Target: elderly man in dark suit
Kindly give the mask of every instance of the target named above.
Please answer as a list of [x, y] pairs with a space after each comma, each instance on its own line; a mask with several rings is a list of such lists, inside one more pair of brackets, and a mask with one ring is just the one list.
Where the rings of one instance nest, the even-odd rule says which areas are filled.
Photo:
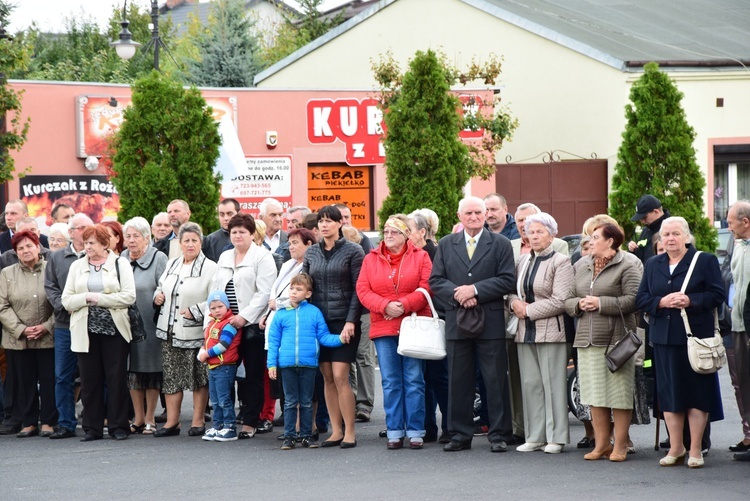
[[[449, 402], [448, 425], [453, 439], [443, 447], [445, 451], [457, 451], [470, 448], [474, 430], [472, 414], [477, 360], [487, 388], [490, 423], [488, 435], [492, 452], [505, 452], [512, 432], [508, 387], [503, 296], [514, 290], [515, 272], [513, 253], [510, 242], [504, 237], [484, 229], [486, 209], [482, 199], [468, 196], [459, 202], [458, 216], [465, 230], [446, 236], [440, 240], [430, 280], [430, 287], [434, 295], [441, 298], [446, 305], [446, 333], [449, 373]], [[459, 328], [457, 319], [460, 308], [483, 308], [485, 317], [484, 326], [479, 334], [471, 335]]]

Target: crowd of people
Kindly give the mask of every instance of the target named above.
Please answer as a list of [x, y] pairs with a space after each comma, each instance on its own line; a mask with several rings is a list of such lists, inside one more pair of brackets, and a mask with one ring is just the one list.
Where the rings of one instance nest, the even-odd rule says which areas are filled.
[[[578, 414], [587, 432], [576, 448], [589, 449], [583, 459], [622, 462], [635, 450], [629, 431], [631, 424], [649, 423], [649, 407], [665, 420], [669, 436], [661, 466], [703, 467], [712, 421], [724, 419], [717, 374], [696, 374], [688, 360], [683, 309], [695, 337], [712, 337], [718, 310], [726, 326], [730, 370], [743, 423], [744, 440], [731, 447], [737, 460], [750, 460], [750, 356], [744, 322], [749, 320], [750, 252], [750, 202], [736, 202], [726, 218], [738, 244], [724, 272], [713, 254], [697, 253], [685, 218], [671, 215], [652, 194], [640, 198], [633, 221], [642, 224], [641, 236], [628, 243], [622, 227], [605, 213], [591, 217], [583, 226], [580, 245], [571, 257], [554, 217], [531, 203], [520, 204], [512, 216], [502, 194], [462, 198], [452, 233], [438, 241], [439, 218], [429, 208], [387, 217], [377, 246], [351, 224], [351, 211], [344, 205], [328, 205], [315, 212], [300, 205], [286, 210], [274, 198], [262, 201], [257, 219], [242, 212], [236, 199], [223, 199], [216, 209], [220, 229], [205, 236], [184, 200], [174, 200], [149, 223], [143, 217], [98, 223], [62, 203], [53, 208], [54, 223], [44, 236], [20, 199], [5, 206], [6, 231], [0, 234], [0, 318], [5, 361], [2, 433], [63, 439], [77, 436], [76, 402], [82, 400], [82, 441], [146, 434], [159, 438], [180, 435], [183, 392], [192, 391], [193, 410], [188, 435], [210, 441], [234, 441], [273, 431], [277, 399], [283, 414], [282, 447], [357, 447], [356, 422], [369, 421], [374, 404], [375, 355], [380, 368], [387, 449], [421, 449], [428, 442], [440, 442], [447, 453], [471, 448], [474, 437], [486, 435], [492, 451], [561, 453], [570, 442], [566, 375], [571, 357], [575, 362], [581, 398]], [[423, 360], [398, 354], [400, 322], [411, 314], [431, 316], [428, 295], [445, 324], [446, 359]], [[611, 372], [604, 358], [611, 347], [635, 329], [643, 333], [646, 349]], [[653, 368], [655, 391], [649, 392], [643, 359]], [[134, 308], [142, 319], [144, 335], [131, 329]]]

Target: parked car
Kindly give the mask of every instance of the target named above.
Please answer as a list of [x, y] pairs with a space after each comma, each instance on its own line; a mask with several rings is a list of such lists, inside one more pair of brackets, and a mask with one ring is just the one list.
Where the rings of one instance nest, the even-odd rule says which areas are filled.
[[729, 253], [734, 245], [734, 236], [728, 228], [719, 228], [718, 231], [718, 245], [715, 254], [716, 255], [720, 265], [721, 265], [726, 258]]

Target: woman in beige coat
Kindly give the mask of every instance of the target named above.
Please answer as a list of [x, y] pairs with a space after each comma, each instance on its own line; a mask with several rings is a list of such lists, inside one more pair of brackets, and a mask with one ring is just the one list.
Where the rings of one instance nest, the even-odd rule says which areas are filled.
[[[605, 363], [605, 350], [625, 336], [625, 327], [620, 315], [621, 311], [629, 328], [635, 330], [635, 300], [642, 274], [643, 267], [641, 261], [632, 254], [620, 250], [625, 235], [620, 226], [610, 222], [598, 225], [591, 236], [590, 254], [577, 262], [575, 266], [575, 281], [570, 298], [566, 300], [566, 312], [579, 317], [574, 345], [578, 350], [578, 364], [580, 383], [581, 403], [590, 405], [595, 435], [595, 449], [583, 457], [589, 461], [608, 457], [611, 461], [620, 462], [626, 459], [634, 391], [634, 362], [632, 358], [614, 373], [610, 373]], [[610, 416], [614, 416], [614, 449], [610, 444]]]
[[19, 262], [2, 270], [0, 274], [0, 320], [3, 326], [2, 346], [5, 350], [10, 375], [17, 386], [17, 398], [12, 410], [20, 417], [23, 427], [17, 437], [24, 438], [40, 434], [39, 425], [41, 421], [41, 436], [50, 436], [57, 422], [58, 414], [55, 403], [54, 346], [53, 334], [54, 320], [53, 310], [44, 291], [44, 279], [46, 263], [42, 258], [39, 240], [36, 234], [30, 231], [19, 231], [12, 236], [11, 243], [18, 257]]
[[574, 276], [570, 258], [553, 250], [552, 244], [558, 228], [555, 219], [545, 212], [529, 216], [526, 220], [524, 230], [532, 251], [522, 256], [517, 264], [517, 279], [516, 294], [509, 296], [509, 303], [513, 313], [519, 320], [518, 329], [515, 340], [518, 345], [520, 372], [523, 383], [523, 395], [525, 442], [516, 449], [522, 453], [540, 450], [552, 454], [561, 452], [565, 444], [569, 442], [569, 433], [567, 413], [566, 370], [568, 359], [563, 313], [566, 300], [571, 291]]
[[181, 251], [181, 255], [168, 261], [166, 269], [160, 277], [154, 296], [154, 304], [161, 307], [156, 326], [156, 337], [162, 340], [163, 379], [162, 388], [167, 406], [167, 423], [152, 435], [157, 438], [180, 435], [180, 414], [184, 391], [193, 391], [193, 404], [192, 424], [188, 431], [188, 436], [199, 437], [205, 433], [205, 410], [208, 399], [208, 368], [196, 358], [204, 340], [203, 329], [206, 306], [206, 298], [211, 290], [211, 282], [217, 273], [218, 266], [204, 255], [201, 249], [203, 237], [199, 224], [187, 222], [180, 228], [178, 236]]
[[[127, 309], [136, 299], [133, 271], [127, 260], [118, 257], [108, 249], [110, 238], [108, 230], [100, 224], [84, 229], [83, 238], [86, 256], [72, 263], [61, 299], [63, 305], [71, 314], [71, 350], [78, 354], [78, 362], [81, 379], [81, 397], [85, 411], [83, 415], [84, 441], [102, 439], [105, 416], [109, 435], [116, 440], [126, 440], [130, 431], [128, 415], [130, 397], [127, 387], [127, 361], [129, 353], [129, 344], [132, 339]], [[107, 392], [106, 410], [104, 398], [105, 381]]]

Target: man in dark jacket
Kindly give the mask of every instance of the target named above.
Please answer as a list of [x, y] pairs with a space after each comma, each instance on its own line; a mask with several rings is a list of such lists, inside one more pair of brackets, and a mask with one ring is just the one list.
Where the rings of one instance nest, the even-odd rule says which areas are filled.
[[[512, 247], [508, 239], [484, 229], [486, 209], [482, 198], [466, 197], [459, 204], [458, 216], [464, 227], [464, 231], [446, 236], [440, 240], [429, 282], [433, 295], [440, 297], [446, 305], [445, 329], [449, 372], [449, 430], [453, 438], [444, 447], [444, 451], [458, 451], [470, 448], [474, 432], [474, 425], [472, 412], [476, 379], [476, 367], [478, 363], [487, 388], [489, 415], [488, 439], [491, 443], [491, 452], [507, 452], [507, 442], [513, 437], [507, 373], [506, 337], [503, 304], [503, 297], [513, 291], [515, 282], [515, 267]], [[466, 309], [483, 308], [484, 320], [480, 328], [466, 332], [458, 326], [459, 306]]]
[[498, 233], [504, 236], [510, 240], [520, 238], [514, 217], [508, 213], [507, 202], [503, 196], [497, 193], [492, 193], [484, 197], [484, 201], [487, 209], [485, 227], [494, 233]]
[[45, 289], [49, 302], [53, 306], [55, 314], [55, 327], [54, 331], [55, 347], [55, 394], [56, 404], [59, 414], [58, 427], [50, 438], [55, 439], [74, 437], [77, 424], [75, 412], [75, 403], [74, 388], [77, 359], [76, 354], [71, 351], [70, 344], [71, 337], [70, 330], [70, 315], [62, 305], [61, 298], [71, 264], [84, 255], [83, 234], [84, 229], [93, 225], [92, 220], [84, 214], [76, 214], [69, 220], [70, 245], [51, 254], [45, 271]]
[[217, 210], [220, 227], [218, 230], [205, 237], [202, 246], [202, 250], [206, 257], [215, 262], [217, 262], [222, 252], [230, 245], [230, 241], [228, 227], [229, 222], [233, 216], [240, 212], [240, 203], [235, 199], [229, 198], [221, 201], [218, 206]]
[[636, 208], [636, 213], [630, 220], [634, 222], [640, 222], [643, 227], [640, 236], [637, 241], [632, 241], [628, 242], [628, 250], [633, 253], [645, 264], [648, 259], [654, 255], [653, 244], [653, 236], [660, 231], [663, 220], [670, 216], [669, 211], [663, 209], [660, 201], [652, 195], [645, 195], [638, 200]]

